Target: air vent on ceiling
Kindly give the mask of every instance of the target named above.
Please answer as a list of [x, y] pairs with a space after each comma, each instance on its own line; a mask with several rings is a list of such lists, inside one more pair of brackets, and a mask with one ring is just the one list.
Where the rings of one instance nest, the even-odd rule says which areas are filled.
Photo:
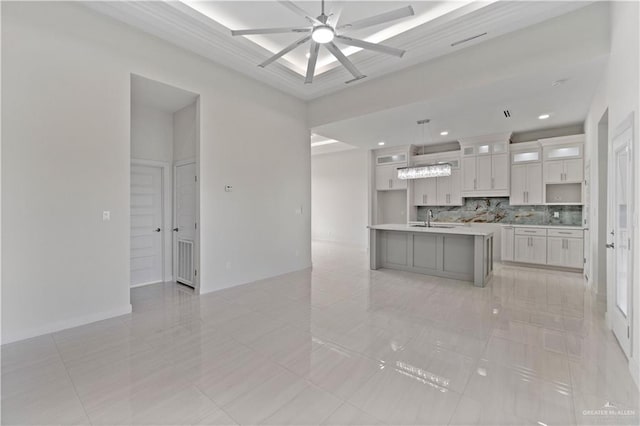
[[451, 44], [451, 47], [454, 47], [461, 44], [465, 43], [483, 36], [487, 35], [487, 32], [483, 32], [485, 33], [478, 34], [461, 40], [455, 42]]
[[504, 110], [503, 113], [505, 117], [506, 118], [510, 118], [511, 116], [511, 114], [509, 110]]

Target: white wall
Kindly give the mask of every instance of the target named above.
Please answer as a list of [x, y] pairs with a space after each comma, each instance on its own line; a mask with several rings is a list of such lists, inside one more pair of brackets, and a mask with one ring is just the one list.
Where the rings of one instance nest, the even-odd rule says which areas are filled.
[[[629, 115], [633, 113], [635, 125], [634, 132], [636, 199], [636, 208], [634, 242], [635, 258], [638, 259], [640, 252], [640, 230], [638, 226], [638, 205], [640, 205], [640, 181], [638, 177], [640, 162], [640, 154], [638, 133], [640, 129], [639, 115], [640, 75], [640, 10], [638, 2], [610, 2], [611, 34], [610, 58], [607, 72], [592, 103], [585, 125], [587, 139], [586, 156], [591, 159], [591, 181], [595, 182], [598, 176], [597, 147], [598, 122], [608, 106], [609, 140], [615, 135], [616, 129]], [[640, 268], [635, 266], [633, 288], [633, 313], [632, 357], [630, 361], [630, 369], [637, 384], [640, 383]], [[592, 229], [592, 248], [606, 242], [598, 240], [596, 229]], [[590, 227], [597, 227], [597, 212], [591, 208]], [[597, 185], [592, 185], [592, 207], [598, 200]], [[610, 292], [614, 287], [610, 285], [608, 289], [608, 311], [612, 310], [613, 297]]]
[[312, 207], [312, 238], [316, 240], [332, 241], [350, 244], [361, 248], [366, 249], [368, 240], [366, 227], [368, 222], [368, 179], [367, 164], [369, 156], [367, 150], [357, 149], [334, 153], [315, 155], [311, 159]]
[[161, 161], [171, 163], [173, 160], [174, 151], [173, 142], [174, 135], [173, 122], [173, 114], [159, 109], [133, 102], [131, 108], [131, 158], [148, 160]]
[[195, 102], [177, 111], [173, 115], [173, 139], [174, 143], [173, 150], [173, 157], [174, 161], [190, 160], [196, 158], [197, 134], [197, 103]]
[[[2, 339], [8, 342], [129, 311], [130, 73], [134, 73], [200, 94], [201, 291], [207, 292], [310, 266], [310, 150], [304, 103], [255, 81], [90, 11], [81, 5], [67, 2], [2, 2], [2, 184], [3, 225], [2, 244]], [[102, 210], [111, 210], [111, 222], [102, 222]], [[224, 193], [224, 184], [233, 184], [234, 192]], [[303, 214], [294, 213], [301, 206]]]

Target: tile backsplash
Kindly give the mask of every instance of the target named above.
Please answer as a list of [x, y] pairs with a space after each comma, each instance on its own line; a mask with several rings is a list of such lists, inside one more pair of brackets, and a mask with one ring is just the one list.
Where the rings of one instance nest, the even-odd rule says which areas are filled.
[[[417, 218], [420, 222], [426, 220], [429, 208], [433, 211], [434, 221], [440, 222], [521, 224], [528, 225], [551, 225], [582, 226], [582, 206], [570, 205], [561, 205], [511, 206], [507, 197], [494, 198], [466, 198], [463, 206], [448, 207], [444, 206], [434, 207], [418, 207]], [[554, 213], [558, 213], [558, 217], [554, 217]]]

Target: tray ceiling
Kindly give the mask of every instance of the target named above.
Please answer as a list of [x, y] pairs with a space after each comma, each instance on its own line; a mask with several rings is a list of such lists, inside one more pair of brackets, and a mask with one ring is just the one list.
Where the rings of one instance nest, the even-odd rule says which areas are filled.
[[[230, 29], [305, 25], [304, 20], [275, 1], [236, 1], [206, 2], [186, 0], [166, 2], [153, 1], [131, 2], [85, 2], [88, 7], [160, 38], [257, 79], [304, 100], [309, 100], [352, 86], [344, 83], [351, 78], [347, 71], [325, 52], [319, 57], [319, 65], [314, 83], [305, 85], [303, 75], [306, 69], [306, 49], [300, 48], [264, 69], [256, 65], [297, 38], [300, 34], [235, 37], [230, 36]], [[344, 23], [408, 5], [412, 5], [416, 13], [414, 17], [353, 32], [348, 35], [408, 50], [403, 58], [350, 48], [346, 50], [354, 64], [368, 77], [364, 81], [444, 55], [454, 51], [528, 26], [584, 6], [587, 2], [552, 2], [486, 1], [482, 2], [418, 1], [346, 1], [338, 2], [326, 1], [327, 10], [332, 13], [341, 13], [339, 21]], [[311, 13], [319, 12], [319, 2], [302, 1], [295, 3]], [[455, 46], [450, 44], [483, 33], [487, 35]]]

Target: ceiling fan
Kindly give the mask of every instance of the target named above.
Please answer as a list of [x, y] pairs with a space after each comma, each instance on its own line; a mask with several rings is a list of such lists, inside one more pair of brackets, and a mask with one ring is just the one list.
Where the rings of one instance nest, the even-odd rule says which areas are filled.
[[366, 77], [354, 65], [343, 53], [334, 42], [370, 50], [400, 57], [404, 56], [405, 50], [352, 38], [342, 33], [384, 23], [414, 15], [413, 7], [408, 6], [363, 19], [347, 24], [338, 25], [339, 14], [332, 14], [328, 16], [325, 13], [324, 0], [321, 0], [321, 14], [316, 18], [289, 0], [280, 0], [281, 4], [295, 13], [305, 18], [312, 25], [305, 27], [288, 27], [235, 30], [231, 31], [232, 36], [289, 33], [304, 33], [305, 35], [260, 64], [263, 68], [307, 42], [311, 40], [305, 81], [305, 85], [313, 82], [318, 54], [321, 44], [355, 77], [345, 83], [350, 83]]

